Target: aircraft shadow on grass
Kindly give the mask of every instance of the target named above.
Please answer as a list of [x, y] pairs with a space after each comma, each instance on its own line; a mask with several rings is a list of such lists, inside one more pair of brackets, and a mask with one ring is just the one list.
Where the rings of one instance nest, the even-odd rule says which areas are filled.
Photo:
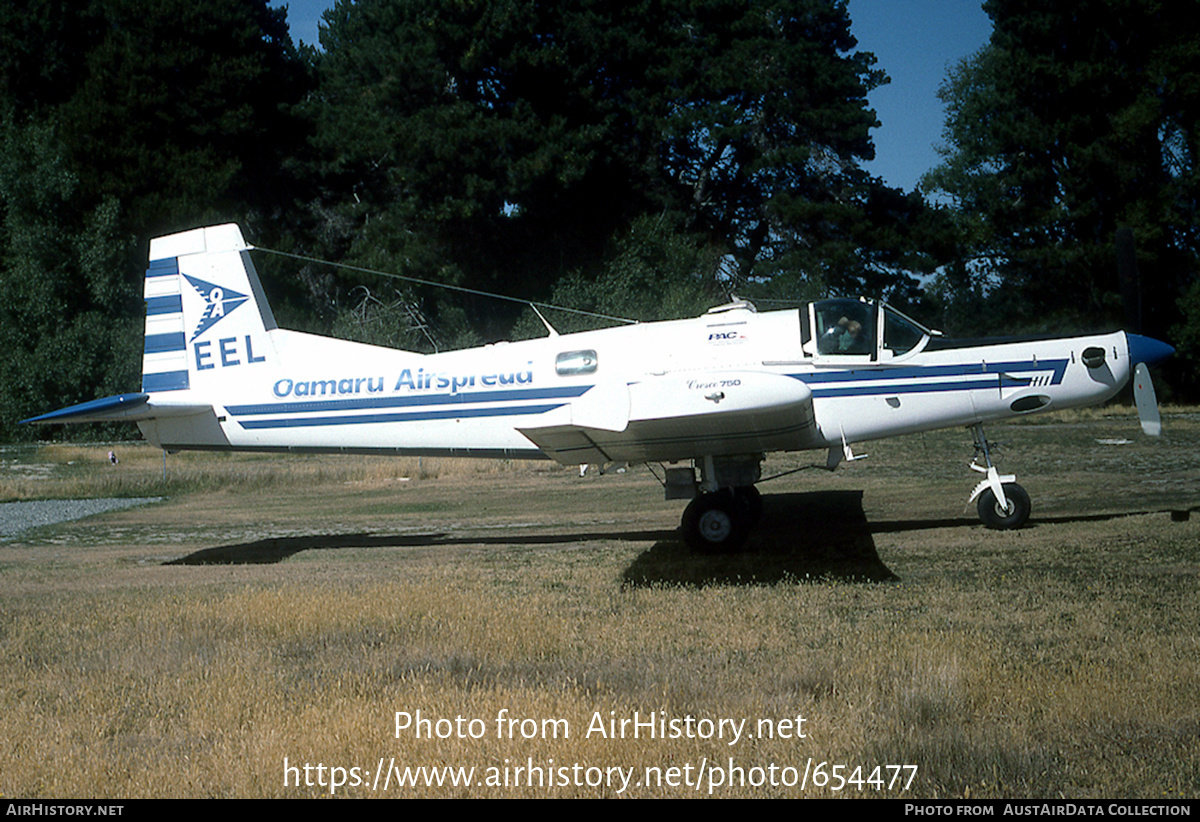
[[[542, 534], [390, 534], [354, 533], [276, 537], [203, 549], [163, 564], [172, 565], [272, 564], [303, 551], [358, 548], [419, 548], [468, 545], [561, 545], [602, 541], [654, 542], [623, 571], [624, 587], [647, 587], [657, 585], [750, 585], [789, 581], [841, 580], [866, 583], [895, 581], [899, 579], [879, 558], [873, 534], [952, 528], [980, 528], [978, 521], [969, 517], [868, 522], [862, 506], [863, 491], [847, 490], [764, 495], [762, 523], [740, 552], [729, 554], [695, 554], [684, 545], [677, 530], [620, 530]], [[1140, 511], [1052, 517], [1039, 521], [1043, 524], [1094, 521], [1154, 512]]]
[[[349, 533], [269, 538], [203, 549], [163, 564], [176, 565], [267, 564], [280, 562], [302, 551], [357, 548], [420, 548], [463, 545], [548, 545], [611, 541], [653, 542], [624, 572], [625, 586], [736, 584], [761, 584], [779, 581], [831, 578], [861, 581], [885, 581], [898, 579], [880, 560], [862, 505], [862, 491], [827, 491], [771, 495], [763, 497], [762, 526], [738, 553], [697, 555], [684, 545], [677, 530], [614, 530], [579, 533], [475, 535], [438, 533], [406, 534]], [[975, 522], [964, 518], [964, 526]]]

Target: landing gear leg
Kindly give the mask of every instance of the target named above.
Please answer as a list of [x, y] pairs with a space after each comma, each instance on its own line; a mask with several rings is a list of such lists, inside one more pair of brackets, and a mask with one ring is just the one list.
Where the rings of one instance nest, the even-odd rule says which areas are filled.
[[[1017, 529], [1026, 523], [1031, 511], [1030, 497], [1024, 488], [1015, 482], [1015, 475], [1000, 475], [991, 459], [991, 450], [981, 423], [972, 426], [975, 442], [976, 456], [968, 467], [986, 476], [976, 486], [967, 503], [978, 501], [977, 511], [980, 518], [987, 527], [1000, 530]], [[978, 463], [981, 457], [984, 464]]]

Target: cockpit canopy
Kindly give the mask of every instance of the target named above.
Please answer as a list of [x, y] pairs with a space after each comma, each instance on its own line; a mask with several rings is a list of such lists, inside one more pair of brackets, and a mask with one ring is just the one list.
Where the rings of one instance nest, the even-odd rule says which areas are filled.
[[808, 315], [811, 331], [803, 336], [805, 351], [821, 359], [829, 357], [842, 361], [846, 358], [870, 362], [894, 359], [922, 349], [931, 337], [940, 334], [926, 328], [885, 303], [866, 300], [828, 299], [810, 303]]

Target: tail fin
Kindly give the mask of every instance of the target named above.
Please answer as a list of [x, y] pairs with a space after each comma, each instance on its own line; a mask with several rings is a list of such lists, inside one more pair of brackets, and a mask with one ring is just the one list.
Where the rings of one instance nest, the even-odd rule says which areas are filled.
[[[146, 316], [144, 337], [142, 391], [99, 399], [29, 418], [22, 423], [94, 422], [120, 420], [137, 421], [150, 441], [212, 445], [229, 444], [219, 426], [213, 403], [214, 398], [236, 396], [237, 392], [280, 365], [271, 334], [276, 325], [238, 225], [227, 224], [152, 239], [144, 289]], [[180, 427], [175, 422], [185, 417], [190, 419]]]
[[144, 290], [146, 308], [142, 392], [151, 393], [204, 389], [231, 367], [263, 363], [275, 358], [267, 332], [277, 327], [267, 302], [238, 225], [231, 224], [197, 229], [151, 240]]

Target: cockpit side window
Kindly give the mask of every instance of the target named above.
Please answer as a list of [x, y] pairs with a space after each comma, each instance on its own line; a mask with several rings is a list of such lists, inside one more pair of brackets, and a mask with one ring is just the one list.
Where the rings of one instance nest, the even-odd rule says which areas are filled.
[[814, 305], [818, 334], [818, 353], [825, 355], [869, 355], [874, 353], [876, 335], [875, 306], [857, 301], [836, 299], [822, 301]]
[[884, 327], [883, 344], [885, 349], [890, 351], [897, 356], [908, 352], [918, 345], [925, 335], [925, 331], [895, 311], [885, 307], [884, 312]]

